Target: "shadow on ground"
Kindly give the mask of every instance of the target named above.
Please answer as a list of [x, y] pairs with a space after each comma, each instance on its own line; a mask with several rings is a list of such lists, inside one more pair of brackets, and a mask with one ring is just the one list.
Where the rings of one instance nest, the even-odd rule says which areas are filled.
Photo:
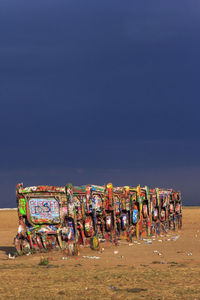
[[0, 251], [3, 251], [7, 256], [9, 253], [12, 254], [16, 253], [16, 248], [14, 247], [4, 246], [0, 246]]

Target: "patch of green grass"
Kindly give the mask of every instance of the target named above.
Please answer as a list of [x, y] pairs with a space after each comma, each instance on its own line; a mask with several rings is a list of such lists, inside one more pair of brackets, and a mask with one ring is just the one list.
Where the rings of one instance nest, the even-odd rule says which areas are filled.
[[39, 263], [40, 266], [45, 266], [49, 265], [49, 259], [47, 258], [42, 257]]

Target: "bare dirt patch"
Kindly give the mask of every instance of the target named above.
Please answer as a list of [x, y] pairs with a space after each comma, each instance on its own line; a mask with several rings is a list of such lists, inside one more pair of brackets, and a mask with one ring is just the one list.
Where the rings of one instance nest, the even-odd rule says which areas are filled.
[[[15, 299], [64, 299], [62, 298], [71, 299], [200, 299], [200, 208], [183, 208], [183, 229], [175, 233], [171, 233], [167, 236], [163, 236], [152, 238], [152, 244], [149, 244], [144, 241], [129, 244], [124, 240], [117, 246], [113, 246], [109, 244], [102, 244], [104, 251], [100, 253], [93, 251], [88, 248], [82, 249], [79, 257], [66, 257], [65, 251], [52, 252], [45, 254], [39, 254], [19, 257], [15, 259], [8, 259], [8, 254], [16, 252], [13, 246], [13, 239], [17, 230], [17, 211], [0, 211], [0, 291], [1, 299], [11, 297]], [[47, 264], [40, 264], [42, 261], [47, 261]], [[113, 252], [118, 250], [118, 254]]]

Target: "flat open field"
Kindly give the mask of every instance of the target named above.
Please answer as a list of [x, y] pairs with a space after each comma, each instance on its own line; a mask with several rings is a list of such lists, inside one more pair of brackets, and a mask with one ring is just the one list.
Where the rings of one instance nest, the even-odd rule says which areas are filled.
[[[102, 244], [104, 251], [100, 253], [93, 251], [88, 248], [82, 249], [79, 257], [69, 257], [66, 259], [61, 259], [66, 256], [64, 252], [52, 252], [44, 255], [39, 254], [20, 257], [13, 259], [8, 259], [8, 253], [12, 253], [15, 251], [13, 247], [13, 237], [17, 234], [17, 211], [0, 211], [0, 298], [29, 299], [61, 299], [65, 298], [70, 299], [200, 299], [200, 208], [190, 208], [183, 208], [183, 228], [180, 232], [171, 233], [167, 236], [163, 236], [152, 238], [152, 244], [147, 244], [144, 240], [137, 243], [128, 244], [126, 241], [122, 241], [118, 246], [113, 246], [109, 244]], [[43, 266], [39, 265], [42, 256], [49, 258], [49, 266]], [[95, 256], [99, 259], [85, 257], [82, 256]]]

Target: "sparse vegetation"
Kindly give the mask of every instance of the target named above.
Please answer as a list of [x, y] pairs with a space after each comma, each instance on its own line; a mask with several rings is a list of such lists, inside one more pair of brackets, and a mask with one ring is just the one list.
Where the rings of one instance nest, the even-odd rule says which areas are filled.
[[46, 257], [47, 258], [43, 257], [42, 257], [39, 263], [40, 266], [45, 266], [49, 265], [49, 259]]

